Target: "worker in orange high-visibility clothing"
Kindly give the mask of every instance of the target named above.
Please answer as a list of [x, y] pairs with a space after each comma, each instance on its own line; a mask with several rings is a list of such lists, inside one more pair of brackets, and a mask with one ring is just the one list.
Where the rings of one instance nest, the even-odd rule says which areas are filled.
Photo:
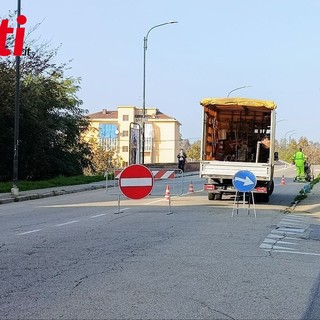
[[296, 180], [301, 181], [305, 181], [305, 175], [304, 166], [307, 159], [307, 158], [303, 152], [302, 153], [302, 148], [299, 148], [299, 152], [298, 150], [292, 157], [293, 164], [295, 164], [296, 168], [296, 173], [297, 175]]

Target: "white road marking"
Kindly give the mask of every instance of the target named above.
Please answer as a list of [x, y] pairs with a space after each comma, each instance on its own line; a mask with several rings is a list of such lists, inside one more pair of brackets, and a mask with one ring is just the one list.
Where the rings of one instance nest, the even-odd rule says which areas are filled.
[[264, 243], [274, 244], [278, 241], [274, 239], [270, 239], [266, 238], [267, 239], [264, 239], [263, 243]]
[[[168, 200], [164, 198], [165, 194], [164, 193], [163, 198], [151, 201], [147, 203], [141, 204], [143, 205], [145, 205], [143, 206], [148, 205], [163, 201], [169, 202], [168, 201]], [[188, 193], [184, 193], [171, 196], [171, 199], [178, 198], [184, 196], [190, 195], [190, 192], [186, 192]], [[203, 191], [202, 189], [200, 190], [194, 190], [194, 193], [198, 193]]]
[[302, 238], [290, 237], [285, 236], [285, 239], [288, 240], [302, 241], [303, 239]]
[[271, 239], [266, 238], [263, 242], [263, 243], [278, 244], [287, 244], [298, 245], [297, 243], [286, 241]]
[[[169, 201], [165, 199], [157, 199], [159, 200], [154, 200], [150, 202], [142, 204], [145, 205], [143, 206], [148, 205], [162, 201]], [[173, 198], [172, 196], [171, 198]]]
[[280, 221], [290, 220], [291, 221], [297, 220], [295, 221], [305, 221], [306, 219], [305, 217], [293, 216], [295, 217], [290, 217], [284, 218]]
[[103, 214], [93, 215], [95, 216], [90, 216], [90, 220], [91, 219], [99, 217], [107, 215], [104, 213]]
[[275, 252], [284, 253], [292, 253], [296, 254], [307, 255], [320, 256], [320, 254], [307, 252], [291, 251], [279, 250], [275, 250]]
[[259, 247], [262, 249], [272, 249], [273, 245], [264, 243], [262, 243]]
[[289, 251], [294, 250], [296, 249], [292, 248], [279, 246], [273, 246], [273, 250], [291, 250]]
[[270, 234], [266, 237], [269, 238], [275, 238], [279, 239], [283, 238], [283, 235], [271, 234]]
[[305, 230], [307, 227], [307, 225], [302, 226], [300, 223], [300, 225], [294, 224], [290, 224], [286, 223], [286, 224], [279, 223], [278, 226], [278, 227], [287, 229], [291, 231], [290, 229], [293, 229], [295, 232], [295, 229], [300, 229]]
[[303, 233], [305, 230], [305, 228], [290, 228], [292, 227], [287, 228], [283, 226], [277, 229], [278, 231], [287, 232], [287, 230], [289, 234], [289, 232], [292, 233]]
[[282, 220], [278, 223], [285, 224], [293, 224], [302, 225], [306, 225], [307, 223], [306, 221], [300, 220], [294, 220], [284, 219]]
[[283, 235], [283, 234], [288, 235], [297, 235], [302, 233], [300, 231], [300, 233], [288, 231], [286, 230], [281, 230], [277, 229], [279, 230], [273, 230], [270, 232], [275, 233], [279, 233]]
[[16, 234], [19, 235], [24, 235], [37, 232], [43, 230], [41, 229], [37, 229], [29, 231], [28, 231]]
[[259, 247], [262, 249], [268, 249], [273, 251], [284, 250], [295, 250], [295, 249], [287, 247], [277, 246], [276, 246], [273, 244], [262, 243]]
[[[54, 227], [58, 227], [67, 225], [72, 224], [79, 222], [81, 221], [79, 220], [74, 220], [70, 221], [54, 225]], [[18, 236], [23, 235], [25, 235], [38, 232], [42, 230], [43, 229], [35, 229], [28, 231], [15, 234]], [[99, 214], [92, 216], [88, 217], [91, 219], [107, 215], [106, 213], [101, 213], [103, 214]], [[121, 211], [125, 211], [131, 209], [129, 208], [121, 208]], [[84, 221], [84, 219], [80, 220], [83, 221]]]
[[281, 241], [277, 241], [277, 244], [284, 244], [295, 245], [299, 245], [296, 243], [287, 241], [283, 241], [279, 240]]
[[74, 220], [72, 221], [71, 221], [59, 224], [53, 226], [57, 227], [71, 224], [79, 222], [78, 220]]
[[[293, 217], [288, 216], [280, 221], [277, 229], [273, 229], [270, 234], [266, 237], [260, 246], [260, 248], [270, 252], [285, 253], [291, 253], [305, 255], [316, 256], [320, 256], [320, 254], [316, 253], [308, 252], [294, 251], [297, 249], [287, 247], [281, 245], [287, 245], [298, 246], [302, 244], [296, 242], [302, 241], [301, 234], [304, 233], [308, 226], [306, 222], [308, 220], [304, 217], [295, 216]], [[295, 241], [291, 242], [290, 240]]]

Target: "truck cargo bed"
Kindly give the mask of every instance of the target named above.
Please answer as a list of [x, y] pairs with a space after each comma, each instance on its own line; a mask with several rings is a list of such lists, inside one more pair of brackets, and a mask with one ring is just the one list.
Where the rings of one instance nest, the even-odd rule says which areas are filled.
[[209, 177], [215, 179], [232, 179], [237, 172], [241, 170], [247, 170], [251, 172], [256, 176], [257, 180], [261, 180], [270, 181], [271, 177], [271, 172], [272, 172], [271, 168], [269, 164], [260, 163], [240, 162], [234, 162], [212, 161], [201, 161], [200, 170], [200, 176], [203, 178], [207, 178]]

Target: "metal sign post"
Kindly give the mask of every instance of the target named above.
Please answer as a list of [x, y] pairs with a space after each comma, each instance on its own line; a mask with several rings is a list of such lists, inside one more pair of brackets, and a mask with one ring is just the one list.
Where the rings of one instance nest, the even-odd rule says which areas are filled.
[[248, 202], [248, 213], [249, 215], [251, 198], [252, 198], [253, 208], [256, 219], [256, 212], [255, 208], [254, 195], [252, 191], [255, 187], [257, 183], [257, 181], [256, 176], [251, 172], [246, 170], [242, 170], [237, 172], [234, 176], [232, 181], [233, 185], [236, 190], [236, 191], [232, 213], [232, 217], [233, 217], [235, 209], [237, 210], [237, 215], [238, 213], [239, 201], [239, 192], [243, 192], [243, 207], [245, 207], [245, 203], [246, 193], [249, 193]]
[[140, 152], [141, 146], [141, 138], [140, 140], [141, 134], [141, 126], [137, 123], [131, 122], [130, 125], [129, 147], [129, 165], [135, 164], [139, 164], [141, 163], [140, 159], [141, 159], [140, 155], [141, 151]]

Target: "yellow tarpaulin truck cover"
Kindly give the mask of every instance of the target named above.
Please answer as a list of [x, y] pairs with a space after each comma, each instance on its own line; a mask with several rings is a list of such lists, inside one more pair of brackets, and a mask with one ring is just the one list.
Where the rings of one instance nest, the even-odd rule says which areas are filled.
[[217, 106], [221, 107], [226, 106], [226, 107], [235, 106], [256, 107], [254, 108], [261, 107], [262, 107], [270, 109], [276, 109], [276, 105], [273, 101], [267, 100], [262, 100], [246, 98], [205, 98], [201, 100], [200, 104], [203, 106]]

